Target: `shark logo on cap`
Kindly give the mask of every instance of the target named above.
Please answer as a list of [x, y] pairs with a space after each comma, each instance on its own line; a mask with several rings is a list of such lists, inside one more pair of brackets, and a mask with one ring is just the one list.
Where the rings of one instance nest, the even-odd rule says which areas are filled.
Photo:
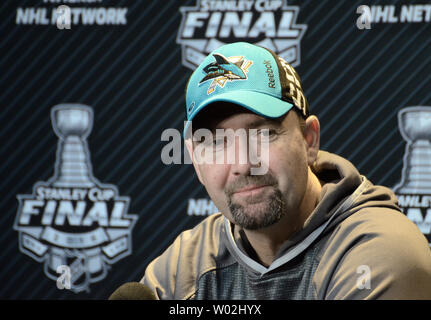
[[248, 69], [254, 62], [250, 60], [245, 60], [243, 56], [235, 56], [226, 58], [222, 55], [218, 53], [214, 53], [213, 56], [216, 61], [209, 64], [202, 69], [207, 74], [200, 80], [199, 85], [209, 80], [213, 80], [212, 81], [207, 92], [207, 94], [213, 93], [218, 85], [222, 88], [224, 87], [227, 81], [231, 82], [237, 80], [248, 80], [247, 75]]

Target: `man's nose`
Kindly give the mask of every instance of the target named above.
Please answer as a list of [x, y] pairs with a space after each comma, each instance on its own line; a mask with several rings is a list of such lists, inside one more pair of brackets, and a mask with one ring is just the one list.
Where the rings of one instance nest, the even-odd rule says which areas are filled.
[[246, 137], [237, 136], [234, 141], [235, 142], [232, 149], [227, 152], [232, 152], [235, 158], [231, 166], [231, 173], [236, 176], [241, 175], [250, 175], [250, 171], [252, 166], [250, 162], [249, 155], [249, 147], [248, 142]]

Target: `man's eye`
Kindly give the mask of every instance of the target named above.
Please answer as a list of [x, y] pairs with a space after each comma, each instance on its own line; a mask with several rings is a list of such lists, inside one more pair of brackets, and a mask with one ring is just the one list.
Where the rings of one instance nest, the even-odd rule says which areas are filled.
[[262, 137], [271, 137], [275, 135], [276, 135], [276, 131], [273, 129], [263, 129], [258, 131], [258, 135], [260, 135]]

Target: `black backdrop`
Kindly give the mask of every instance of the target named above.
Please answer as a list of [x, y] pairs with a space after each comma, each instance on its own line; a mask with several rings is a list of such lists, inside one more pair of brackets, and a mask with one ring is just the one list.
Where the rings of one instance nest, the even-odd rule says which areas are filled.
[[[0, 106], [1, 193], [0, 238], [0, 299], [106, 299], [121, 283], [140, 280], [147, 264], [164, 250], [181, 231], [192, 227], [205, 217], [197, 213], [187, 214], [190, 201], [207, 198], [194, 173], [190, 164], [166, 165], [161, 162], [161, 150], [167, 144], [159, 138], [166, 127], [182, 130], [184, 117], [184, 85], [192, 70], [182, 65], [182, 49], [176, 38], [183, 18], [179, 8], [196, 6], [196, 1], [102, 1], [94, 3], [81, 3], [8, 0], [0, 4], [1, 79]], [[424, 1], [288, 1], [288, 5], [300, 7], [296, 23], [308, 26], [300, 42], [300, 63], [297, 67], [313, 113], [320, 119], [322, 131], [321, 148], [341, 155], [353, 162], [372, 182], [391, 187], [400, 182], [406, 143], [398, 129], [397, 112], [406, 107], [431, 105], [430, 79], [431, 75], [431, 27], [429, 21], [397, 23], [372, 23], [370, 29], [358, 29], [356, 8], [360, 5], [394, 5], [397, 11], [405, 4], [424, 4]], [[105, 278], [90, 284], [87, 291], [76, 292], [57, 289], [56, 282], [45, 275], [43, 264], [20, 251], [18, 231], [13, 228], [19, 208], [18, 195], [31, 195], [37, 181], [48, 181], [54, 174], [58, 138], [53, 129], [49, 112], [54, 106], [63, 103], [79, 103], [92, 107], [94, 114], [93, 128], [87, 139], [93, 174], [100, 182], [117, 186], [119, 195], [130, 197], [128, 212], [138, 217], [131, 234], [131, 253], [109, 266]], [[24, 23], [17, 20], [18, 8], [46, 8], [50, 11], [60, 4], [91, 8], [104, 7], [127, 8], [127, 23], [122, 25], [72, 24], [71, 30], [59, 29], [53, 24]]]

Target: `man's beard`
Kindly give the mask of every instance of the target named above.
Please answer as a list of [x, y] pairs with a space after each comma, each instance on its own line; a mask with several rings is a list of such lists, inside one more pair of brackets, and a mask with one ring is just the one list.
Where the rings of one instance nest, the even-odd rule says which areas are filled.
[[[277, 180], [268, 174], [263, 176], [253, 176], [243, 177], [245, 178], [238, 181], [225, 192], [228, 200], [228, 204], [234, 223], [245, 229], [251, 230], [255, 230], [271, 226], [281, 220], [286, 214], [286, 202], [281, 192], [278, 188]], [[248, 210], [243, 205], [233, 202], [232, 197], [235, 189], [237, 190], [251, 184], [262, 185], [268, 185], [273, 187], [274, 191], [267, 198], [263, 200], [264, 204], [263, 208], [254, 209], [254, 212], [247, 212]]]

